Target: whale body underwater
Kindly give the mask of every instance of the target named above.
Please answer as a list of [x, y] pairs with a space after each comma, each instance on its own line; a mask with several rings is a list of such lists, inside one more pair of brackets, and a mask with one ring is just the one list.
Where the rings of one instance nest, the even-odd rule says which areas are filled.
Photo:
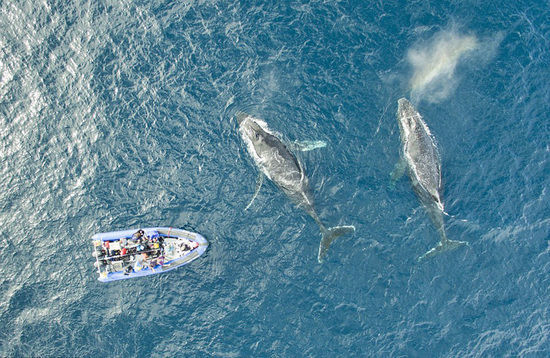
[[[322, 236], [318, 252], [318, 262], [323, 261], [333, 240], [342, 235], [355, 231], [355, 226], [339, 226], [328, 228], [321, 221], [314, 208], [314, 201], [309, 189], [309, 182], [302, 165], [296, 156], [283, 142], [276, 133], [270, 130], [264, 121], [244, 113], [238, 113], [236, 117], [242, 138], [246, 145], [247, 150], [256, 165], [266, 177], [272, 181], [299, 207], [306, 211], [316, 222], [320, 229]], [[253, 200], [261, 186], [263, 176], [260, 176]]]
[[397, 120], [399, 125], [401, 142], [401, 158], [392, 175], [392, 180], [395, 181], [407, 171], [413, 188], [417, 196], [424, 207], [440, 236], [440, 242], [434, 247], [418, 258], [419, 261], [437, 254], [441, 252], [450, 250], [467, 244], [467, 242], [451, 240], [447, 238], [443, 216], [445, 214], [442, 198], [441, 162], [435, 141], [422, 117], [412, 104], [406, 98], [400, 98], [398, 102]]

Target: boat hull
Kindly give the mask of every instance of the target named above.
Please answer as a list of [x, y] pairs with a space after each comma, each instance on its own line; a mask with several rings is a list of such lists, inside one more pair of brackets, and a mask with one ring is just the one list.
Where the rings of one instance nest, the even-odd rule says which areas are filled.
[[208, 242], [203, 236], [197, 233], [182, 229], [166, 227], [143, 228], [144, 238], [137, 243], [134, 235], [139, 229], [99, 233], [92, 236], [97, 271], [99, 275], [98, 280], [102, 282], [107, 282], [159, 274], [170, 271], [193, 261], [202, 255], [208, 247]]

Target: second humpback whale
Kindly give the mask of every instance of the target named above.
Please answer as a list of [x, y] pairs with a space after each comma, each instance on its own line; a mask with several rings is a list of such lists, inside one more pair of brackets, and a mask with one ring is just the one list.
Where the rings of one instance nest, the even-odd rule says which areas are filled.
[[[240, 132], [249, 153], [260, 170], [271, 180], [294, 202], [308, 213], [319, 225], [322, 235], [318, 253], [318, 261], [322, 262], [328, 251], [330, 244], [335, 238], [355, 230], [354, 226], [341, 226], [326, 228], [315, 211], [312, 197], [309, 190], [308, 179], [301, 164], [297, 158], [279, 138], [275, 133], [270, 130], [264, 121], [240, 112], [237, 116]], [[261, 185], [260, 179], [256, 194]]]
[[414, 190], [429, 215], [441, 238], [440, 243], [419, 257], [419, 261], [445, 251], [467, 244], [466, 242], [447, 239], [443, 217], [445, 213], [442, 197], [441, 162], [437, 147], [428, 127], [419, 113], [407, 99], [401, 97], [398, 101], [398, 108], [397, 117], [400, 131], [401, 143], [401, 159], [392, 175], [394, 181], [407, 170]]

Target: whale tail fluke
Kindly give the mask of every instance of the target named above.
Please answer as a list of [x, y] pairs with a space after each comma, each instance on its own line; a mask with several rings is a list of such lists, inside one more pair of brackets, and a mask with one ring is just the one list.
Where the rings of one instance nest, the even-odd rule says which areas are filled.
[[338, 226], [326, 229], [323, 233], [323, 236], [320, 243], [318, 255], [318, 263], [322, 263], [327, 254], [329, 248], [331, 244], [336, 238], [341, 236], [355, 231], [355, 226]]
[[435, 256], [443, 252], [450, 251], [462, 246], [467, 245], [469, 246], [469, 243], [465, 241], [449, 240], [448, 239], [437, 243], [439, 244], [429, 250], [424, 254], [417, 259], [418, 262], [421, 262], [428, 258]]

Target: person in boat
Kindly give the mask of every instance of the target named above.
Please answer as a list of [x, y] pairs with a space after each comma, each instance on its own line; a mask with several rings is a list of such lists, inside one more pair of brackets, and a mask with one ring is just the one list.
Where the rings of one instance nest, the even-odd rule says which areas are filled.
[[109, 248], [110, 246], [110, 242], [108, 241], [104, 241], [103, 243], [104, 249], [105, 247], [106, 255], [107, 257], [111, 256]]
[[181, 246], [182, 251], [187, 251], [191, 250], [191, 247], [190, 242], [186, 241], [185, 241], [181, 244], [180, 248]]
[[160, 255], [161, 251], [161, 247], [159, 243], [157, 242], [156, 242], [151, 245], [153, 247], [151, 248], [153, 252], [156, 256]]
[[149, 241], [150, 246], [154, 249], [158, 247], [159, 246], [158, 239], [157, 237], [153, 236], [152, 236]]
[[143, 251], [147, 252], [147, 253], [151, 251], [151, 247], [149, 243], [146, 240], [145, 243], [144, 241], [142, 245], [143, 247]]
[[147, 257], [147, 253], [137, 254], [136, 257], [135, 262], [133, 266], [134, 271], [141, 271], [144, 267], [145, 269], [145, 264]]
[[124, 270], [124, 275], [128, 275], [134, 271], [134, 269], [131, 263], [127, 265]]
[[198, 247], [198, 243], [191, 241], [187, 240], [183, 243], [182, 244], [181, 249], [184, 251], [190, 251]]
[[157, 260], [149, 255], [148, 253], [144, 252], [142, 253], [143, 263], [143, 268], [148, 267], [154, 272], [155, 272], [154, 267], [156, 267], [157, 263]]
[[154, 269], [157, 265], [158, 260], [154, 258], [150, 260], [148, 265], [149, 267], [152, 271], [153, 272], [155, 272], [155, 269]]
[[137, 232], [132, 235], [132, 239], [136, 242], [141, 244], [145, 237], [145, 234], [143, 230], [141, 229], [140, 228]]
[[161, 268], [164, 264], [164, 259], [165, 259], [163, 255], [161, 254], [157, 259], [157, 264], [161, 266]]

